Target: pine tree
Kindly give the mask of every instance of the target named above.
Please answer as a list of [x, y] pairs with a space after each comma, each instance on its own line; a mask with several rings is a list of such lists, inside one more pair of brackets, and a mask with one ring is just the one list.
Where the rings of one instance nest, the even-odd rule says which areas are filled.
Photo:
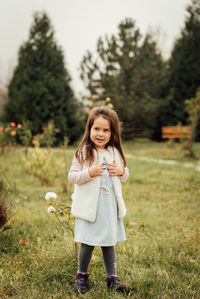
[[89, 50], [83, 58], [81, 65], [81, 77], [85, 84], [91, 95], [96, 94], [97, 100], [101, 103], [106, 97], [110, 97], [115, 110], [118, 112], [120, 118], [123, 123], [123, 137], [130, 138], [140, 133], [145, 132], [151, 135], [157, 130], [155, 125], [158, 108], [162, 100], [160, 97], [161, 88], [165, 75], [165, 64], [161, 56], [151, 35], [147, 34], [143, 38], [133, 19], [126, 19], [118, 25], [119, 32], [116, 36], [112, 35], [109, 39], [107, 35], [104, 40], [100, 37], [97, 43], [97, 58], [95, 59]]
[[54, 120], [56, 126], [59, 130], [59, 137], [61, 140], [66, 133], [71, 142], [79, 137], [81, 130], [81, 124], [77, 116], [77, 104], [72, 90], [70, 86], [70, 77], [64, 65], [64, 57], [61, 47], [57, 46], [54, 36], [54, 32], [49, 19], [46, 13], [35, 13], [33, 23], [30, 30], [29, 39], [20, 48], [18, 56], [18, 63], [8, 88], [8, 101], [5, 107], [3, 115], [3, 121], [13, 121], [17, 122], [30, 121], [33, 134], [41, 132], [43, 126], [47, 125], [49, 120]]
[[168, 110], [171, 116], [168, 120], [169, 120], [170, 124], [176, 124], [179, 122], [186, 123], [188, 115], [185, 111], [185, 107], [184, 103], [186, 99], [194, 97], [196, 93], [197, 89], [200, 85], [200, 0], [192, 0], [190, 5], [187, 8], [187, 12], [188, 14], [185, 20], [185, 25], [181, 33], [181, 37], [177, 39], [174, 46], [169, 64], [169, 88], [170, 92], [169, 97], [169, 106]]

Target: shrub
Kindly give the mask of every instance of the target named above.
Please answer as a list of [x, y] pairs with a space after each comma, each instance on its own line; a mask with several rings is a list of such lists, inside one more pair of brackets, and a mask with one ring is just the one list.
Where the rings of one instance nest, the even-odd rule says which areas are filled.
[[[0, 229], [7, 223], [8, 219], [8, 217], [5, 205], [4, 199], [1, 197], [0, 198]], [[2, 183], [1, 181], [0, 184]]]
[[12, 197], [11, 195], [15, 195], [19, 192], [18, 191], [16, 184], [11, 182], [8, 178], [6, 173], [5, 170], [0, 168], [0, 230], [4, 230], [9, 228], [9, 226], [7, 224], [10, 218], [12, 217], [14, 209]]
[[40, 148], [39, 137], [36, 136], [34, 140], [34, 147], [35, 145], [33, 152], [27, 156], [28, 157], [22, 159], [24, 164], [25, 169], [31, 174], [37, 178], [38, 178], [42, 186], [43, 185], [51, 185], [55, 179], [57, 175], [57, 173], [63, 166], [61, 162], [57, 160], [53, 159], [52, 151], [48, 150], [44, 150]]

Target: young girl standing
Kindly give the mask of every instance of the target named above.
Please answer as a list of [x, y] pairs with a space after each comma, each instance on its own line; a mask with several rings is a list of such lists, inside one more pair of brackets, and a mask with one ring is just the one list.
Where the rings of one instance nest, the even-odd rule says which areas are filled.
[[100, 107], [92, 110], [88, 118], [84, 136], [75, 154], [68, 176], [69, 182], [75, 185], [74, 192], [72, 196], [72, 214], [76, 217], [75, 226], [75, 242], [81, 242], [78, 259], [78, 270], [74, 287], [74, 291], [84, 293], [88, 290], [88, 286], [87, 282], [89, 277], [88, 268], [94, 247], [99, 245], [102, 250], [107, 276], [106, 278], [108, 289], [114, 289], [120, 292], [125, 291], [125, 285], [121, 283], [116, 273], [116, 267], [115, 246], [117, 242], [126, 240], [123, 219], [126, 213], [126, 208], [122, 196], [121, 183], [127, 180], [129, 173], [124, 155], [122, 149], [121, 143], [119, 121], [116, 113], [112, 110]]

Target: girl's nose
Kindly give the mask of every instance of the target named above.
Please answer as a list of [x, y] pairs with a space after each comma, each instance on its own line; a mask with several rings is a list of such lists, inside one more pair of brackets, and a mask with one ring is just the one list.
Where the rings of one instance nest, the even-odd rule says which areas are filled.
[[99, 136], [102, 136], [103, 134], [102, 130], [101, 132], [100, 130], [98, 133]]

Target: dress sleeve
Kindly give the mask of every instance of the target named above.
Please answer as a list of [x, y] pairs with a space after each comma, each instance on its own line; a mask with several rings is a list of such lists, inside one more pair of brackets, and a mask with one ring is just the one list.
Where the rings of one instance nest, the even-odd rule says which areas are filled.
[[72, 163], [71, 167], [68, 174], [68, 179], [71, 184], [83, 184], [93, 179], [90, 176], [88, 170], [90, 168], [83, 169], [82, 165], [79, 162], [76, 158], [77, 157], [74, 157]]
[[[129, 175], [129, 171], [128, 167], [124, 167], [124, 171], [125, 170], [123, 175], [121, 176], [120, 177], [120, 181], [123, 182], [124, 182], [128, 179]], [[120, 157], [121, 163], [123, 166], [124, 164], [122, 157]]]
[[125, 171], [123, 175], [121, 176], [120, 177], [120, 181], [123, 182], [124, 182], [128, 179], [129, 175], [129, 171], [128, 167], [123, 168], [125, 169]]

